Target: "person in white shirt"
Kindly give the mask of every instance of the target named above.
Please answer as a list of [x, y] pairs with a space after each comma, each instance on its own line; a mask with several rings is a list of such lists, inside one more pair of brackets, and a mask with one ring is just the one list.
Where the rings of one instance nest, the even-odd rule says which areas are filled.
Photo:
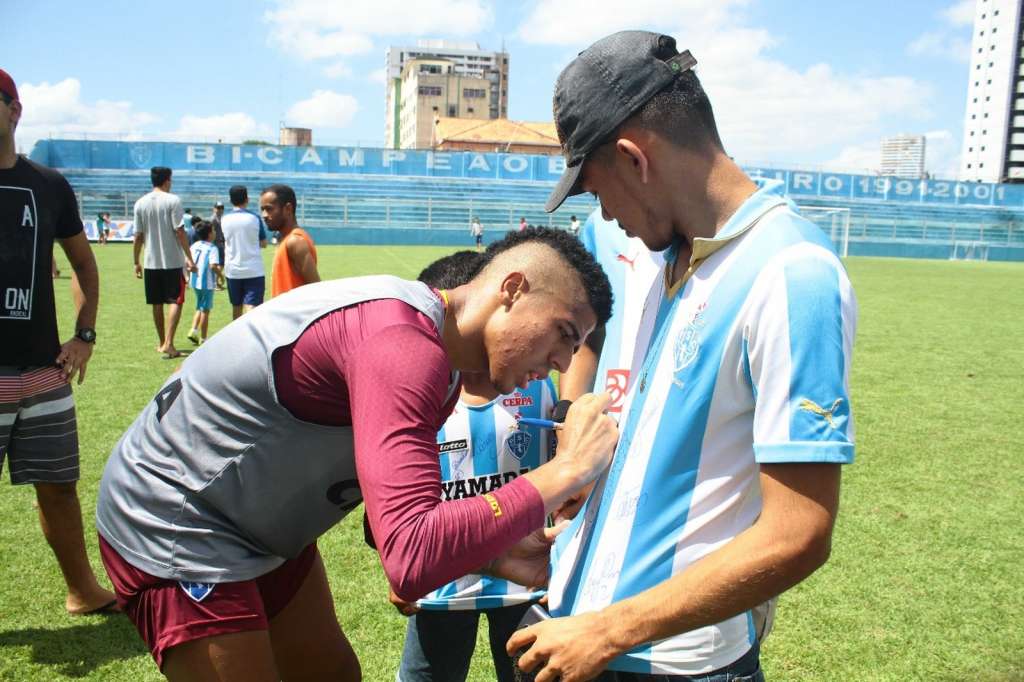
[[233, 209], [225, 214], [221, 221], [225, 242], [225, 252], [224, 273], [227, 280], [229, 299], [232, 306], [233, 320], [263, 302], [265, 290], [265, 270], [260, 250], [266, 246], [266, 231], [261, 218], [255, 213], [247, 209], [248, 195], [246, 186], [236, 185], [230, 188], [229, 193]]
[[[181, 354], [174, 345], [174, 336], [180, 319], [186, 286], [183, 268], [190, 272], [195, 270], [183, 224], [184, 213], [179, 197], [171, 193], [172, 173], [170, 168], [158, 166], [151, 169], [152, 191], [141, 198], [134, 205], [133, 215], [135, 228], [134, 247], [134, 268], [136, 277], [144, 278], [146, 302], [151, 305], [154, 323], [158, 336], [157, 350], [166, 359], [178, 358]], [[140, 254], [145, 246], [144, 263], [140, 264]]]
[[477, 251], [483, 251], [483, 228], [479, 218], [478, 217], [474, 217], [471, 222], [471, 234], [474, 238]]
[[580, 224], [576, 216], [572, 215], [570, 220], [569, 231], [573, 236], [578, 236], [580, 229]]

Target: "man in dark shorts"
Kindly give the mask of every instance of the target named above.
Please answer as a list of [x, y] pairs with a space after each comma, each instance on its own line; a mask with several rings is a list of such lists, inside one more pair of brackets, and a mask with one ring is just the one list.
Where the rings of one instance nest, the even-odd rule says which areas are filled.
[[[34, 484], [42, 529], [58, 561], [68, 589], [64, 607], [71, 615], [94, 613], [116, 608], [113, 593], [98, 584], [85, 552], [81, 512], [76, 487], [79, 476], [79, 455], [76, 420], [70, 382], [76, 375], [82, 383], [95, 341], [95, 323], [99, 289], [97, 268], [81, 221], [74, 193], [63, 175], [15, 154], [14, 132], [22, 112], [15, 84], [7, 73], [0, 69], [0, 291], [8, 292], [0, 301], [0, 466], [8, 460], [12, 484]], [[58, 240], [72, 266], [81, 292], [75, 335], [61, 346], [59, 341], [50, 268], [54, 239]]]
[[248, 209], [248, 193], [245, 185], [233, 185], [229, 192], [233, 209], [222, 218], [222, 229], [226, 245], [223, 271], [226, 278], [229, 300], [232, 306], [232, 315], [235, 320], [246, 312], [263, 303], [265, 292], [265, 271], [261, 251], [267, 244], [265, 226], [259, 216]]
[[[214, 232], [214, 244], [218, 251], [219, 262], [224, 264], [225, 254], [225, 240], [222, 225], [222, 220], [224, 212], [224, 204], [219, 201], [214, 204], [213, 212], [209, 220], [213, 224]], [[224, 290], [224, 279], [223, 271], [217, 274], [217, 290]]]
[[121, 603], [143, 636], [163, 673], [171, 680], [360, 679], [358, 661], [338, 623], [316, 540], [362, 501], [388, 578], [397, 597], [410, 602], [460, 575], [483, 571], [530, 586], [545, 583], [551, 532], [543, 530], [545, 515], [605, 469], [618, 435], [605, 411], [607, 396], [585, 395], [575, 402], [560, 433], [559, 457], [491, 491], [466, 499], [442, 501], [436, 435], [458, 399], [461, 371], [483, 373], [502, 394], [569, 365], [574, 351], [611, 310], [608, 278], [575, 238], [560, 230], [538, 229], [513, 233], [488, 248], [481, 271], [468, 284], [446, 291], [384, 275], [307, 284], [273, 299], [226, 327], [190, 356], [130, 427], [109, 458], [98, 497], [97, 520], [102, 556]]
[[[152, 167], [151, 172], [152, 191], [141, 198], [134, 204], [134, 266], [136, 277], [144, 278], [146, 302], [151, 305], [154, 323], [158, 337], [157, 351], [166, 359], [178, 358], [181, 354], [174, 345], [174, 336], [179, 322], [186, 287], [183, 268], [190, 272], [195, 271], [183, 223], [184, 212], [179, 198], [170, 192], [172, 172], [168, 167]], [[140, 255], [145, 245], [144, 268], [140, 261]], [[164, 305], [168, 307], [165, 315]]]

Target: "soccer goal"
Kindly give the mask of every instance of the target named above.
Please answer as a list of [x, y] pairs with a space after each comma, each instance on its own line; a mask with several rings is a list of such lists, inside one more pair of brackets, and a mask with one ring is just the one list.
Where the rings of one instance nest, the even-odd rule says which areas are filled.
[[988, 261], [989, 246], [986, 242], [970, 241], [955, 241], [951, 251], [950, 260], [965, 260]]
[[848, 257], [850, 222], [850, 209], [837, 207], [799, 206], [799, 210], [801, 215], [815, 223], [829, 236], [837, 254], [842, 257]]

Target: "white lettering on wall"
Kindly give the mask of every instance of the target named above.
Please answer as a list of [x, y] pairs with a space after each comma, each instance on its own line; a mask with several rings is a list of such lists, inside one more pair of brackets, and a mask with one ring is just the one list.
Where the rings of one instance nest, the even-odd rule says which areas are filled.
[[186, 162], [192, 164], [196, 163], [203, 164], [209, 164], [214, 162], [215, 156], [215, 151], [213, 145], [188, 145], [186, 149]]

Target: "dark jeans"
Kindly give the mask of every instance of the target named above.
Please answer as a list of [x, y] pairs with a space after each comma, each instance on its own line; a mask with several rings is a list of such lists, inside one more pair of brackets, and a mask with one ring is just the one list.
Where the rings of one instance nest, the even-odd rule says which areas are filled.
[[505, 651], [505, 646], [530, 604], [514, 606], [486, 610], [436, 611], [423, 610], [409, 618], [405, 643], [397, 680], [401, 682], [457, 682], [466, 680], [476, 642], [480, 613], [487, 614], [490, 648], [499, 682], [514, 682], [511, 660]]
[[756, 644], [738, 660], [729, 665], [709, 673], [694, 675], [670, 675], [635, 673], [608, 671], [596, 678], [596, 682], [764, 682], [765, 678], [759, 664], [759, 646]]

